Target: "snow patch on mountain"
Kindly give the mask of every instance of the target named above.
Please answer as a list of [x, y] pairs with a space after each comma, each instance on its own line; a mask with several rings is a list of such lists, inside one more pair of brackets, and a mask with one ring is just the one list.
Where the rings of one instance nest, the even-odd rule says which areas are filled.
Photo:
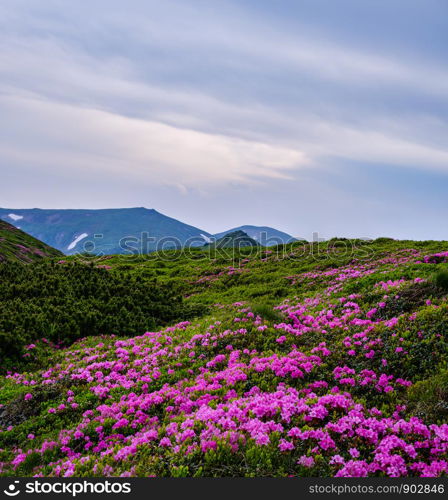
[[67, 248], [67, 250], [71, 250], [75, 248], [75, 247], [81, 240], [85, 239], [88, 235], [87, 233], [82, 233], [82, 234], [78, 236], [71, 242]]
[[12, 213], [8, 214], [8, 217], [13, 220], [16, 221], [23, 219], [23, 216]]

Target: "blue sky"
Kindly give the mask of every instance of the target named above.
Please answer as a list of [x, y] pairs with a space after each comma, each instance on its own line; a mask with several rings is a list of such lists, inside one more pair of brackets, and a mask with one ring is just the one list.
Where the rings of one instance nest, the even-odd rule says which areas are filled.
[[323, 237], [343, 236], [448, 239], [448, 2], [444, 0], [225, 0], [104, 1], [72, 2], [53, 0], [2, 0], [0, 7], [0, 206], [15, 208], [95, 208], [141, 206], [155, 209], [214, 233], [241, 224], [270, 225], [309, 240], [316, 231]]

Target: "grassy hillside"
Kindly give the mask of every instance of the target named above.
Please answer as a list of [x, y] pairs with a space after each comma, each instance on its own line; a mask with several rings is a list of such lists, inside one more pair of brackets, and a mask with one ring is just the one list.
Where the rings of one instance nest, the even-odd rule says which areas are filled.
[[96, 260], [66, 264], [86, 267], [105, 266], [113, 279], [157, 279], [157, 284], [178, 289], [185, 303], [198, 308], [198, 317], [152, 332], [135, 331], [135, 336], [91, 336], [61, 350], [39, 339], [25, 349], [29, 367], [1, 378], [0, 401], [0, 475], [110, 476], [127, 475], [150, 476], [439, 476], [448, 474], [448, 299], [448, 242], [398, 242], [383, 238], [372, 243], [357, 241], [308, 245], [297, 243], [267, 250], [262, 248], [193, 250], [187, 256], [174, 252], [127, 259], [119, 256]]
[[29, 263], [42, 260], [49, 257], [56, 257], [64, 255], [57, 250], [36, 239], [24, 232], [4, 221], [0, 220], [0, 262], [11, 261], [16, 261]]

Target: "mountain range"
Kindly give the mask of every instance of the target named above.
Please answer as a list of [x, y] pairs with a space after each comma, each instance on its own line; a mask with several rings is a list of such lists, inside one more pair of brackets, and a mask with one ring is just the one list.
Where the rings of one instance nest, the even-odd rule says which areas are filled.
[[292, 236], [273, 228], [262, 226], [240, 226], [214, 235], [206, 231], [167, 216], [153, 209], [139, 207], [135, 208], [101, 209], [18, 209], [0, 208], [0, 218], [47, 244], [68, 255], [84, 252], [92, 252], [96, 254], [115, 254], [148, 253], [159, 249], [179, 248], [185, 246], [202, 246], [216, 241], [231, 233], [242, 231], [252, 239], [264, 246], [295, 241]]

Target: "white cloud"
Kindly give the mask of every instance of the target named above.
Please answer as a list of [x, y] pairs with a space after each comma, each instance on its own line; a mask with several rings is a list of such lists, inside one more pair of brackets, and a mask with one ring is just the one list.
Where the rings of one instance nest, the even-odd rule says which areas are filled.
[[0, 100], [1, 116], [10, 126], [0, 141], [0, 151], [4, 162], [17, 162], [53, 170], [55, 174], [66, 169], [87, 173], [102, 173], [108, 176], [128, 177], [147, 182], [176, 186], [197, 187], [219, 184], [225, 182], [251, 182], [266, 178], [288, 178], [288, 171], [307, 163], [307, 157], [299, 150], [248, 140], [178, 128], [153, 121], [130, 118], [100, 110], [26, 98], [15, 98], [2, 96]]
[[[316, 167], [328, 157], [448, 171], [448, 151], [442, 139], [448, 135], [448, 124], [426, 121], [423, 128], [420, 113], [411, 111], [401, 115], [388, 109], [374, 110], [369, 106], [370, 91], [382, 86], [424, 95], [447, 96], [448, 71], [420, 61], [400, 60], [387, 55], [346, 46], [302, 33], [279, 32], [277, 28], [232, 7], [216, 9], [205, 6], [199, 20], [195, 8], [174, 0], [169, 6], [148, 2], [131, 11], [118, 2], [102, 14], [100, 24], [78, 4], [66, 5], [55, 18], [50, 15], [57, 3], [37, 3], [30, 14], [25, 1], [21, 12], [12, 1], [0, 37], [0, 123], [5, 131], [0, 145], [3, 159], [57, 172], [72, 169], [84, 175], [95, 173], [175, 186], [181, 193], [193, 186], [199, 189], [225, 182], [250, 182], [270, 178], [288, 178], [294, 168], [312, 164]], [[346, 103], [328, 93], [321, 95], [316, 89], [311, 103], [295, 101], [294, 94], [281, 103], [281, 91], [293, 92], [298, 76], [309, 79], [308, 89], [325, 81], [361, 92], [356, 103]], [[205, 69], [212, 62], [223, 75], [232, 75], [236, 82], [232, 88], [195, 75], [203, 56]], [[258, 83], [275, 77], [270, 99], [255, 94], [240, 100], [238, 82], [250, 81], [256, 89]], [[96, 41], [101, 48], [119, 40], [129, 51], [88, 50], [85, 46]], [[183, 81], [182, 67], [192, 64], [192, 85]], [[155, 9], [153, 15], [140, 15], [145, 5]]]
[[377, 163], [439, 171], [448, 172], [448, 149], [420, 142], [399, 134], [381, 130], [356, 128], [347, 124], [325, 121], [317, 119], [309, 121], [310, 130], [308, 136], [299, 144], [310, 158], [333, 157], [358, 161], [364, 163]]

